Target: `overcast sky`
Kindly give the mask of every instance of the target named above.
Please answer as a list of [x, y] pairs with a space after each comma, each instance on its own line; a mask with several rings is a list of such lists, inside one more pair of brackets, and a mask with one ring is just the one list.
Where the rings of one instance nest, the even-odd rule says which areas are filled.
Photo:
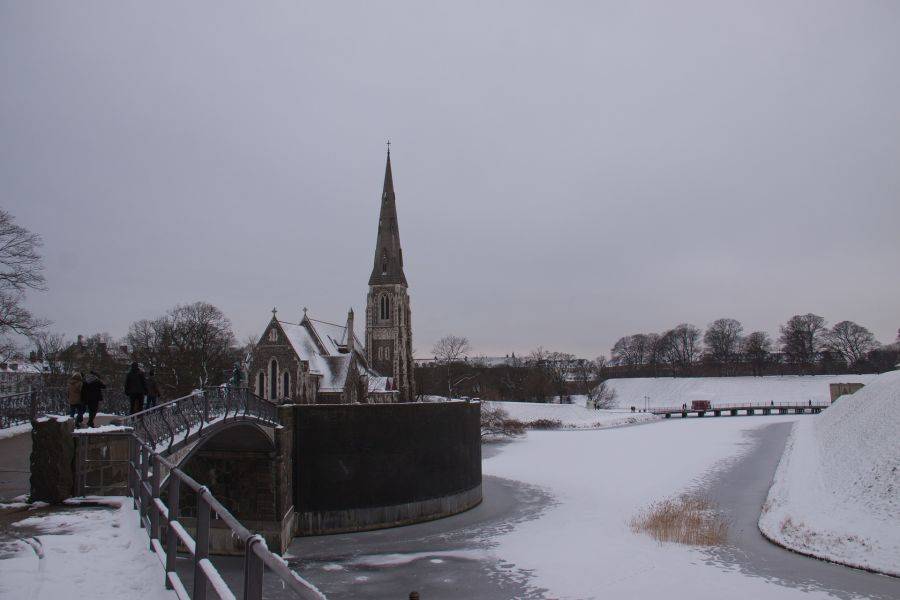
[[104, 331], [121, 337], [133, 320], [157, 316], [175, 304], [205, 299], [225, 310], [240, 339], [262, 332], [274, 304], [284, 319], [298, 319], [305, 305], [314, 317], [342, 322], [350, 305], [362, 312], [374, 250], [386, 138], [390, 138], [400, 229], [412, 302], [415, 350], [427, 357], [436, 338], [448, 333], [469, 336], [477, 354], [524, 353], [538, 346], [590, 356], [605, 354], [620, 335], [728, 317], [773, 333], [790, 315], [815, 311], [831, 323], [849, 318], [869, 327], [882, 342], [893, 342], [900, 320], [900, 2], [789, 2], [482, 2], [410, 3], [39, 2], [0, 0], [0, 206], [43, 237], [48, 292], [30, 294], [27, 305], [69, 336]]

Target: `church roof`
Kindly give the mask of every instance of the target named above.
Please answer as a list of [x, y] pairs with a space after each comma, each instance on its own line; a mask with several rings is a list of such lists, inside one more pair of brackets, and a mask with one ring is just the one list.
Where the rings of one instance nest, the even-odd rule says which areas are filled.
[[368, 284], [372, 285], [387, 284], [395, 284], [408, 285], [403, 269], [403, 263], [397, 218], [396, 203], [392, 174], [390, 153], [388, 149], [378, 229], [373, 268]]
[[[343, 391], [351, 361], [351, 354], [340, 350], [346, 346], [347, 334], [347, 327], [324, 321], [316, 320], [305, 315], [300, 324], [277, 320], [292, 348], [300, 359], [308, 363], [310, 372], [321, 376], [319, 387], [320, 391], [327, 392]], [[357, 356], [357, 364], [361, 374], [382, 379], [368, 367], [364, 357], [363, 347], [356, 335], [352, 334], [353, 348]], [[390, 383], [375, 381], [373, 386], [385, 388]]]

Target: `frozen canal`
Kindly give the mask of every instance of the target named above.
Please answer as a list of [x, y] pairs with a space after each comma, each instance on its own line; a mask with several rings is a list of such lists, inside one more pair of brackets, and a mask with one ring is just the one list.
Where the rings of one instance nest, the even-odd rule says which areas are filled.
[[[528, 437], [505, 444], [485, 446], [485, 501], [480, 507], [456, 517], [408, 527], [358, 534], [295, 539], [290, 549], [292, 563], [315, 584], [334, 597], [404, 598], [413, 589], [427, 599], [500, 598], [900, 598], [900, 581], [804, 558], [766, 543], [754, 526], [792, 421], [802, 416], [678, 420], [604, 431], [531, 432]], [[729, 547], [712, 551], [659, 543], [631, 532], [628, 522], [636, 511], [655, 501], [689, 491], [704, 490], [730, 513]]]

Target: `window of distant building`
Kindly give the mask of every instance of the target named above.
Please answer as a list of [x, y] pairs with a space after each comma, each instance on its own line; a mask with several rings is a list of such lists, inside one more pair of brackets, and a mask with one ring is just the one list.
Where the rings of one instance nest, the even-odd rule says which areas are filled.
[[380, 297], [380, 301], [379, 314], [381, 320], [390, 320], [390, 298], [385, 294]]
[[270, 363], [270, 371], [269, 384], [270, 382], [269, 399], [272, 400], [276, 400], [278, 397], [278, 376], [277, 378], [278, 367], [277, 362], [274, 358]]
[[273, 327], [270, 331], [268, 337], [269, 341], [272, 342], [277, 342], [278, 340], [278, 334], [277, 330]]
[[283, 396], [287, 398], [291, 398], [290, 391], [290, 381], [289, 372], [285, 371], [283, 375]]

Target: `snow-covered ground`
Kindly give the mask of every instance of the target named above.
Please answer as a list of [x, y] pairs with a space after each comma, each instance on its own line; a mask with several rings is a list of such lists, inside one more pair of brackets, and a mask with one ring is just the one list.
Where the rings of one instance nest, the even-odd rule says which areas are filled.
[[492, 552], [497, 562], [511, 564], [532, 574], [531, 587], [548, 589], [547, 598], [689, 598], [693, 600], [731, 598], [828, 598], [827, 593], [782, 586], [721, 566], [711, 565], [701, 549], [659, 542], [630, 530], [629, 519], [649, 504], [688, 491], [702, 483], [717, 468], [724, 467], [748, 449], [747, 429], [808, 417], [790, 415], [668, 421], [602, 431], [530, 431], [526, 438], [511, 442], [498, 454], [484, 461], [484, 473], [540, 486], [555, 496], [556, 503], [535, 520], [525, 522], [497, 538]]
[[570, 429], [600, 429], [640, 423], [655, 420], [660, 418], [650, 414], [632, 413], [628, 410], [601, 410], [587, 409], [583, 405], [573, 404], [557, 404], [497, 401], [498, 402], [486, 401], [485, 406], [494, 406], [503, 408], [510, 417], [521, 421], [526, 424], [541, 419], [560, 421], [562, 427]]
[[829, 383], [867, 383], [873, 380], [877, 375], [815, 375], [808, 376], [725, 377], [687, 378], [634, 378], [612, 379], [607, 381], [608, 386], [616, 392], [619, 407], [631, 407], [644, 408], [645, 403], [650, 407], [660, 407], [679, 406], [685, 403], [689, 405], [692, 400], [708, 400], [715, 404], [728, 404], [748, 402], [769, 402], [826, 403], [830, 402]]
[[146, 532], [138, 527], [138, 517], [127, 498], [103, 498], [98, 500], [112, 504], [112, 508], [74, 508], [38, 515], [22, 514], [22, 519], [11, 524], [8, 531], [17, 538], [3, 544], [3, 554], [15, 554], [0, 560], [0, 598], [38, 600], [52, 600], [68, 598], [89, 598], [97, 600], [121, 600], [135, 598], [146, 600], [172, 600], [175, 592], [164, 590], [164, 572], [159, 560], [149, 551]]
[[819, 416], [798, 420], [778, 469], [759, 526], [764, 535], [792, 549], [838, 562], [900, 576], [900, 370], [880, 375], [855, 394], [843, 397]]

